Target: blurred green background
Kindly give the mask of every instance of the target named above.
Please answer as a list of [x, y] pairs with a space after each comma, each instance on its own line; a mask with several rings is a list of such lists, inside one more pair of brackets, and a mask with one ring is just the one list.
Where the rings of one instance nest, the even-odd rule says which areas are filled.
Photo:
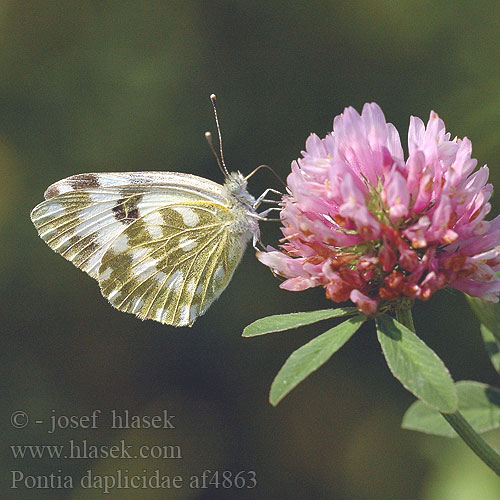
[[[495, 1], [462, 2], [355, 0], [349, 2], [320, 0], [300, 1], [76, 1], [0, 2], [0, 258], [2, 331], [2, 415], [1, 498], [24, 499], [165, 499], [497, 500], [500, 495], [500, 482], [459, 442], [399, 430], [400, 419], [413, 398], [389, 375], [371, 326], [364, 328], [324, 367], [302, 384], [274, 410], [267, 402], [269, 384], [289, 353], [327, 328], [322, 325], [250, 340], [239, 336], [249, 322], [269, 314], [329, 307], [321, 289], [295, 294], [278, 289], [278, 283], [249, 250], [227, 291], [192, 328], [172, 328], [115, 311], [101, 296], [96, 282], [51, 251], [37, 236], [28, 216], [49, 184], [76, 173], [97, 171], [164, 170], [194, 173], [221, 182], [221, 177], [202, 133], [215, 129], [208, 94], [216, 92], [228, 166], [246, 173], [261, 163], [269, 163], [284, 177], [312, 130], [323, 136], [345, 106], [377, 101], [405, 139], [410, 113], [426, 120], [432, 108], [440, 114], [452, 134], [471, 138], [478, 164], [489, 163], [493, 184], [500, 184], [500, 4]], [[498, 379], [484, 351], [476, 323], [461, 295], [444, 292], [416, 308], [415, 321], [421, 336], [439, 353], [456, 379], [473, 379], [498, 385]], [[162, 474], [192, 476], [206, 469], [224, 471], [256, 470], [256, 489], [114, 489], [106, 496], [100, 490], [78, 488], [78, 478], [90, 468], [95, 475], [114, 474], [120, 469], [136, 474], [161, 468]], [[67, 444], [70, 439], [102, 445], [120, 443], [182, 446], [182, 460], [82, 460], [14, 459], [7, 444]], [[111, 409], [152, 416], [166, 409], [175, 416], [176, 430], [112, 430], [107, 415]], [[75, 478], [74, 490], [11, 489], [11, 469], [28, 475], [69, 474]], [[104, 412], [98, 429], [68, 429], [48, 435], [47, 426], [33, 423], [54, 415], [89, 415], [96, 408]], [[277, 182], [265, 171], [251, 179], [250, 189], [255, 195]], [[26, 410], [31, 420], [26, 429], [13, 429], [9, 422], [12, 411]], [[264, 239], [272, 244], [279, 234], [277, 224], [264, 227]], [[500, 198], [494, 197], [493, 212], [498, 213]]]

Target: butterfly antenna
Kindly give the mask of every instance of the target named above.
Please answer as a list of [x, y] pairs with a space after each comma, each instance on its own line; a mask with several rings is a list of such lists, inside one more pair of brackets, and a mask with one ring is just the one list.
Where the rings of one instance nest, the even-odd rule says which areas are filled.
[[221, 131], [219, 122], [218, 117], [216, 105], [216, 95], [211, 93], [210, 98], [212, 103], [217, 130], [218, 134], [220, 154], [220, 160], [222, 164], [222, 168], [225, 176], [230, 176], [228, 171], [225, 163], [223, 151]]
[[255, 173], [264, 168], [269, 170], [279, 181], [281, 183], [286, 187], [286, 183], [285, 182], [276, 172], [273, 168], [267, 165], [263, 164], [264, 165], [260, 165], [257, 167], [245, 177], [245, 181], [252, 177]]
[[205, 137], [212, 152], [216, 160], [218, 166], [221, 171], [225, 177], [228, 175], [227, 170], [223, 166], [215, 149], [213, 145], [212, 136], [212, 134], [208, 131], [205, 132]]

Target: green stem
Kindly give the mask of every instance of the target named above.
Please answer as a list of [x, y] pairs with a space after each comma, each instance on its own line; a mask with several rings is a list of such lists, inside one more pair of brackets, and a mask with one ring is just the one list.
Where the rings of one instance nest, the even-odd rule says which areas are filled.
[[[441, 414], [453, 428], [462, 439], [477, 456], [500, 477], [500, 455], [494, 451], [472, 427], [465, 419], [458, 410], [451, 414], [441, 413]], [[400, 309], [396, 311], [396, 319], [402, 324], [414, 332], [415, 332], [411, 309]]]
[[451, 414], [442, 413], [442, 415], [455, 430], [457, 433], [475, 454], [498, 475], [500, 476], [500, 455], [495, 452], [474, 430], [458, 410], [455, 413]]
[[397, 321], [405, 326], [413, 332], [415, 333], [416, 332], [413, 320], [411, 308], [407, 308], [405, 309], [397, 309], [396, 312], [396, 317]]

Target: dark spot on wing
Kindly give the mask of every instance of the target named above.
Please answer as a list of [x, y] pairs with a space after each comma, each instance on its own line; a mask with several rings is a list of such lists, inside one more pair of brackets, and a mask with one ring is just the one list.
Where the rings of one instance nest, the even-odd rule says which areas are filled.
[[48, 187], [44, 194], [45, 199], [48, 200], [64, 192], [82, 190], [87, 190], [93, 188], [99, 187], [100, 185], [97, 174], [89, 173], [91, 174], [78, 174], [57, 182]]
[[73, 176], [68, 179], [69, 183], [73, 188], [75, 190], [82, 190], [94, 188], [99, 187], [100, 183], [96, 174], [91, 173], [89, 174], [78, 174]]
[[125, 224], [129, 224], [135, 220], [139, 218], [138, 204], [141, 198], [141, 195], [136, 195], [126, 198], [119, 199], [115, 205], [112, 210], [116, 219], [121, 222]]
[[47, 200], [49, 200], [55, 196], [57, 196], [59, 193], [59, 188], [56, 183], [51, 185], [53, 186], [49, 186], [45, 191], [45, 193], [43, 193], [43, 197]]
[[44, 194], [44, 199], [48, 200], [60, 194], [59, 183], [55, 183], [47, 188]]

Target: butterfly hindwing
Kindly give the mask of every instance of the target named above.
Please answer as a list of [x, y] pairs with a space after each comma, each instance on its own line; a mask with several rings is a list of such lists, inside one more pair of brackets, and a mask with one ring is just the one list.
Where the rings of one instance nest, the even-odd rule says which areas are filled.
[[228, 207], [210, 202], [190, 202], [192, 203], [173, 204], [158, 210], [131, 225], [113, 243], [103, 258], [98, 277], [102, 292], [117, 309], [133, 313], [142, 318], [148, 318], [168, 324], [183, 326], [192, 323], [196, 317], [204, 313], [225, 288], [240, 260], [247, 243], [231, 231], [235, 216]]

